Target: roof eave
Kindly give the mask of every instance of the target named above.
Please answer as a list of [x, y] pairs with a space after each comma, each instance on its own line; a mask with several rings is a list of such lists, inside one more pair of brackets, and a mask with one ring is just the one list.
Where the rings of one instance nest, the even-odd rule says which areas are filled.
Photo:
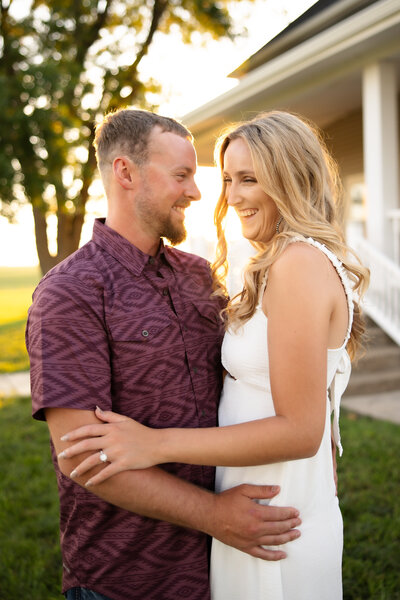
[[195, 135], [196, 139], [206, 136], [213, 136], [215, 131], [222, 128], [227, 122], [240, 120], [244, 112], [251, 111], [251, 102], [258, 97], [268, 98], [270, 103], [286, 94], [292, 95], [305, 86], [316, 85], [319, 79], [342, 76], [347, 72], [361, 68], [363, 64], [378, 57], [380, 47], [382, 57], [391, 52], [400, 51], [400, 13], [398, 0], [382, 0], [309, 39], [251, 72], [232, 89], [186, 115], [182, 119]]

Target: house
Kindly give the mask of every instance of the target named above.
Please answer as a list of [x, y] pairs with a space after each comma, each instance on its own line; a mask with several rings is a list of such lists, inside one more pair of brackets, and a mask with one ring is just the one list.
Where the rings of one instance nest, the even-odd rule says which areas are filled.
[[320, 0], [307, 11], [230, 74], [239, 80], [236, 87], [186, 115], [183, 119], [194, 135], [200, 164], [212, 164], [214, 140], [225, 124], [250, 118], [259, 112], [271, 109], [280, 109], [293, 111], [310, 119], [323, 130], [328, 144], [339, 165], [346, 196], [348, 239], [362, 260], [372, 270], [371, 283], [365, 304], [365, 311], [400, 345], [400, 260], [399, 123], [400, 41], [400, 0]]

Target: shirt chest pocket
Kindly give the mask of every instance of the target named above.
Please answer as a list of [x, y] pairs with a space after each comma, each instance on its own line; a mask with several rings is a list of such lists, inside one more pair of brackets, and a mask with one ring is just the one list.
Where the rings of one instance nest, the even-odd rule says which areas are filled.
[[171, 336], [173, 329], [173, 323], [169, 316], [163, 313], [153, 312], [133, 318], [127, 318], [115, 320], [108, 323], [110, 334], [112, 355], [114, 363], [116, 362], [120, 366], [127, 366], [130, 364], [138, 365], [143, 362], [148, 362], [156, 350], [158, 354], [164, 350], [169, 348], [171, 343]]

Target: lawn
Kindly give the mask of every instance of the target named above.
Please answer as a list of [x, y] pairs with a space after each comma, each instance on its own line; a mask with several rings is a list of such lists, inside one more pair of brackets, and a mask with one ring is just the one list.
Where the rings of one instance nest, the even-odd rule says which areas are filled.
[[[0, 408], [0, 538], [1, 557], [0, 564], [0, 600], [15, 600], [29, 597], [40, 600], [55, 600], [60, 597], [61, 559], [58, 544], [58, 502], [55, 477], [50, 459], [47, 428], [44, 423], [34, 422], [30, 416], [30, 400], [21, 398], [14, 400], [4, 400]], [[400, 489], [399, 465], [400, 447], [399, 426], [345, 413], [342, 418], [342, 437], [345, 450], [339, 465], [340, 496], [345, 525], [344, 582], [344, 600], [400, 600], [400, 509], [398, 500]]]
[[29, 369], [29, 361], [25, 347], [24, 334], [28, 307], [31, 303], [32, 293], [40, 277], [39, 268], [8, 268], [2, 267], [0, 271], [0, 373], [20, 371]]
[[58, 500], [55, 475], [49, 456], [47, 424], [34, 422], [30, 415], [30, 398], [13, 400], [3, 400], [0, 410], [0, 549], [0, 600], [17, 600], [27, 598], [38, 600], [54, 600], [61, 597], [59, 593], [60, 567], [60, 554], [58, 540]]

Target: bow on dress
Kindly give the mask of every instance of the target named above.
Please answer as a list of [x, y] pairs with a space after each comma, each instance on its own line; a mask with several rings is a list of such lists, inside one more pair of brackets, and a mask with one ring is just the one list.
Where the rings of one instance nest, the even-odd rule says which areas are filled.
[[341, 442], [339, 424], [340, 404], [342, 396], [348, 384], [351, 372], [351, 361], [348, 352], [344, 350], [339, 362], [336, 373], [329, 388], [329, 392], [331, 413], [333, 412], [333, 431], [334, 439], [339, 451], [339, 456], [342, 456], [343, 450]]

